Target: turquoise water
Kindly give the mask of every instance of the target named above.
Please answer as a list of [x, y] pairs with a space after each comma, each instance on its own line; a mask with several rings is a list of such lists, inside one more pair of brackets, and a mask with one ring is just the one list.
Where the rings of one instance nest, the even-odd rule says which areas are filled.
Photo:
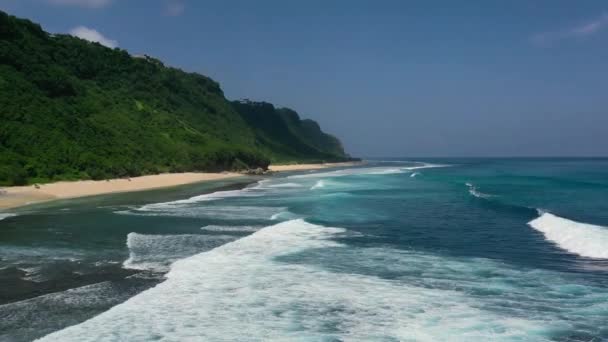
[[608, 341], [608, 159], [448, 159], [415, 161], [377, 160], [356, 168], [287, 174], [260, 181], [253, 179], [211, 190], [207, 184], [168, 190], [88, 199], [29, 208], [0, 221], [2, 281], [31, 290], [1, 290], [0, 337], [9, 340], [26, 340], [46, 335], [44, 341], [205, 340], [330, 340], [435, 341], [441, 340], [544, 341]]

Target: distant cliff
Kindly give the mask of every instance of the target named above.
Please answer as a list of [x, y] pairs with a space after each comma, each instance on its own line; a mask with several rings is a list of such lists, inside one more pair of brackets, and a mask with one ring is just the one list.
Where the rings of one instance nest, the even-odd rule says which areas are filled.
[[319, 161], [341, 160], [347, 157], [341, 144], [338, 139], [322, 131], [317, 123], [311, 120], [301, 120], [297, 112], [287, 108], [275, 108], [272, 104], [264, 102], [240, 101], [234, 101], [233, 106], [253, 131], [255, 139], [255, 147], [273, 156], [274, 161], [284, 161], [295, 160], [299, 158], [313, 159]]
[[207, 77], [165, 66], [161, 61], [145, 56], [132, 56], [122, 49], [112, 49], [67, 35], [52, 35], [42, 30], [40, 26], [27, 20], [17, 18], [0, 11], [0, 185], [12, 185], [70, 179], [97, 179], [169, 172], [235, 170], [260, 167], [265, 168], [272, 161], [336, 161], [348, 159], [339, 141], [335, 138], [322, 132], [315, 121], [303, 120], [292, 110], [275, 108], [267, 103], [231, 102], [226, 99], [218, 83]]

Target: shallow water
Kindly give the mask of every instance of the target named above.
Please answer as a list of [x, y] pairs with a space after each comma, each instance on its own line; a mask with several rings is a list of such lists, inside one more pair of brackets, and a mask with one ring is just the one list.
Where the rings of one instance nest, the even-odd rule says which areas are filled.
[[[608, 178], [608, 159], [444, 159], [415, 162], [392, 160], [371, 162], [362, 167], [279, 176], [239, 188], [222, 189], [208, 195], [203, 187], [158, 192], [140, 199], [124, 195], [81, 203], [66, 202], [64, 207], [35, 208], [1, 220], [3, 278], [43, 284], [46, 278], [60, 280], [77, 290], [62, 290], [22, 301], [24, 295], [6, 294], [8, 304], [0, 305], [0, 325], [0, 338], [26, 340], [60, 330], [45, 337], [44, 341], [201, 340], [265, 340], [272, 339], [426, 341], [448, 340], [545, 341], [596, 341], [608, 339]], [[98, 274], [107, 267], [113, 279], [88, 280], [88, 286], [74, 286], [71, 273]], [[37, 309], [48, 312], [46, 321], [38, 320], [30, 327], [16, 327]], [[48, 308], [81, 308], [84, 314]]]
[[[236, 233], [222, 239], [217, 232], [204, 233], [201, 228], [204, 223], [198, 219], [120, 215], [115, 212], [170, 200], [177, 200], [216, 191], [237, 190], [256, 180], [247, 179], [196, 184], [168, 189], [84, 198], [73, 200], [51, 202], [27, 207], [1, 214], [0, 235], [0, 341], [28, 341], [73, 324], [77, 324], [122, 302], [131, 296], [162, 281], [171, 262], [210, 249], [239, 237]], [[216, 222], [210, 219], [207, 224]]]

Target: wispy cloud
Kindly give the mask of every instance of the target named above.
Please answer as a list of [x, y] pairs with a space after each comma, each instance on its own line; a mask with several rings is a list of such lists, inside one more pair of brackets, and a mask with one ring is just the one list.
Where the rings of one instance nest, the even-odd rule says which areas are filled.
[[568, 39], [583, 38], [595, 34], [608, 27], [608, 13], [603, 13], [601, 16], [577, 26], [566, 29], [555, 31], [550, 31], [538, 33], [531, 36], [530, 41], [534, 44], [540, 46], [550, 46], [560, 41]]
[[165, 10], [165, 14], [171, 16], [177, 16], [181, 15], [184, 11], [185, 10], [185, 6], [183, 2], [176, 0], [171, 0], [167, 2]]
[[56, 5], [75, 6], [89, 8], [101, 8], [106, 6], [110, 4], [113, 0], [47, 0], [47, 2]]
[[96, 30], [83, 26], [79, 26], [72, 29], [69, 33], [72, 35], [91, 42], [97, 42], [107, 47], [114, 48], [118, 46], [118, 41], [110, 39], [106, 37], [102, 34]]

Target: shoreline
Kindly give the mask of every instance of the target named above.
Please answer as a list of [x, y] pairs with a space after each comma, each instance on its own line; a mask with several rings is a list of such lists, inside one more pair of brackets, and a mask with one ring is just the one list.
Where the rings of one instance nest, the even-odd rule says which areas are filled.
[[[95, 181], [91, 180], [71, 181], [63, 181], [54, 183], [42, 184], [37, 189], [34, 185], [0, 188], [0, 213], [7, 209], [11, 209], [28, 205], [62, 199], [67, 199], [115, 193], [132, 192], [163, 188], [195, 183], [244, 177], [244, 174], [235, 172], [207, 173], [187, 172], [189, 173], [171, 173], [136, 177]], [[276, 165], [270, 165], [269, 170], [275, 172], [302, 171], [344, 166], [354, 166], [361, 162], [345, 162], [343, 163], [306, 164]]]
[[300, 171], [321, 169], [337, 167], [355, 166], [364, 163], [361, 161], [353, 161], [349, 162], [329, 163], [302, 164], [285, 164], [269, 165], [268, 170], [275, 172], [279, 172]]

